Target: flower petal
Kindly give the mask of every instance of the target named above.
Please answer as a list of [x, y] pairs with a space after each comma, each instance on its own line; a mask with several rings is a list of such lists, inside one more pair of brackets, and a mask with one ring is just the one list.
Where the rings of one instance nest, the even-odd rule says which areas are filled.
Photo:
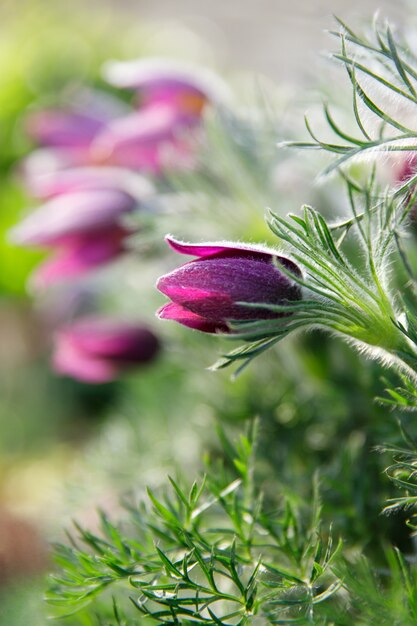
[[113, 260], [124, 252], [123, 244], [127, 231], [114, 229], [111, 233], [100, 233], [95, 236], [83, 237], [72, 241], [70, 245], [62, 248], [49, 259], [39, 266], [31, 278], [31, 282], [35, 288], [44, 288], [55, 283], [82, 275], [96, 268]]
[[82, 381], [92, 383], [102, 383], [111, 381], [124, 369], [128, 369], [135, 365], [142, 365], [152, 360], [159, 350], [159, 342], [157, 338], [150, 330], [139, 325], [109, 318], [93, 317], [85, 317], [60, 329], [55, 335], [55, 350], [53, 360], [56, 371], [65, 374]]
[[133, 209], [136, 204], [134, 198], [125, 192], [115, 189], [95, 189], [68, 193], [54, 198], [34, 211], [11, 231], [10, 235], [13, 242], [25, 245], [53, 246], [66, 241], [75, 235], [96, 232], [116, 225], [121, 215]]
[[[279, 317], [283, 315], [263, 308], [247, 307], [239, 303], [258, 303], [276, 305], [282, 304], [286, 301], [298, 300], [302, 296], [299, 287], [277, 267], [272, 262], [266, 263], [264, 259], [256, 255], [230, 255], [218, 254], [191, 261], [159, 279], [157, 288], [174, 302], [198, 315], [214, 322], [224, 322], [228, 320], [267, 319]], [[288, 263], [287, 259], [282, 261]]]
[[29, 190], [31, 189], [32, 182], [36, 177], [65, 170], [67, 168], [73, 168], [87, 165], [91, 163], [90, 147], [84, 147], [68, 148], [57, 147], [55, 148], [40, 148], [35, 150], [23, 159], [19, 165], [18, 171]]
[[166, 319], [173, 320], [185, 326], [202, 332], [211, 333], [222, 332], [227, 333], [228, 329], [227, 324], [212, 322], [188, 310], [180, 305], [173, 303], [168, 303], [161, 308], [157, 313], [158, 317], [161, 319]]
[[83, 147], [88, 146], [96, 134], [103, 127], [103, 121], [98, 119], [93, 115], [82, 112], [68, 111], [56, 109], [51, 109], [34, 112], [26, 119], [26, 128], [29, 136], [41, 145], [53, 147]]
[[113, 380], [117, 377], [118, 371], [117, 365], [104, 359], [92, 358], [76, 348], [71, 342], [61, 340], [58, 345], [53, 357], [53, 366], [56, 372], [61, 374], [68, 375], [80, 381], [90, 383], [97, 384], [109, 382]]
[[80, 167], [40, 173], [32, 175], [28, 181], [31, 195], [43, 199], [48, 199], [62, 194], [66, 194], [77, 191], [109, 190], [124, 191], [139, 199], [151, 196], [154, 192], [153, 186], [149, 180], [141, 175], [119, 167], [104, 167]]
[[77, 349], [95, 357], [104, 357], [125, 364], [132, 362], [146, 362], [156, 353], [159, 343], [155, 335], [148, 329], [133, 323], [128, 323], [113, 319], [97, 317], [86, 317], [60, 330], [61, 337], [65, 337], [66, 341], [71, 342]]
[[256, 245], [241, 244], [236, 242], [218, 242], [196, 243], [187, 243], [179, 241], [170, 235], [166, 235], [165, 239], [172, 249], [179, 253], [192, 256], [203, 257], [208, 257], [226, 252], [237, 252], [239, 255], [247, 253], [252, 256], [259, 255], [260, 260], [271, 261], [273, 256], [278, 255], [275, 251]]
[[109, 61], [104, 67], [104, 75], [108, 82], [118, 87], [124, 88], [137, 89], [148, 94], [148, 99], [155, 101], [161, 89], [182, 90], [194, 91], [203, 95], [207, 100], [217, 103], [227, 103], [231, 98], [230, 91], [224, 82], [215, 74], [208, 69], [183, 62], [174, 61], [171, 59], [151, 58], [125, 62]]

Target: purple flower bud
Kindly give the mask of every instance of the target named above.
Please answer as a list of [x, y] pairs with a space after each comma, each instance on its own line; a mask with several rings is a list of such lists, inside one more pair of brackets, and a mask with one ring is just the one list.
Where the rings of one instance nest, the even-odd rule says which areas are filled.
[[152, 186], [138, 176], [112, 169], [106, 170], [92, 168], [83, 170], [67, 170], [42, 179], [44, 186], [40, 185], [40, 194], [50, 198], [47, 202], [27, 216], [22, 222], [11, 231], [12, 241], [22, 245], [54, 249], [56, 254], [38, 269], [34, 281], [38, 286], [44, 286], [63, 278], [75, 277], [113, 259], [124, 251], [126, 237], [131, 231], [122, 222], [122, 217], [137, 207], [140, 201], [152, 192]]
[[66, 375], [87, 383], [104, 383], [112, 381], [124, 371], [133, 367], [146, 364], [153, 360], [159, 350], [160, 346], [158, 339], [150, 330], [141, 326], [106, 318], [89, 317], [81, 319], [70, 325], [63, 327], [55, 334], [54, 345], [53, 365], [56, 372]]
[[162, 307], [158, 313], [161, 319], [172, 319], [186, 326], [205, 332], [229, 332], [228, 321], [235, 320], [262, 320], [278, 318], [287, 314], [260, 308], [245, 307], [238, 302], [278, 305], [301, 299], [301, 288], [286, 274], [279, 269], [277, 262], [297, 277], [301, 275], [299, 268], [291, 261], [266, 248], [225, 243], [211, 244], [183, 244], [167, 236], [167, 241], [174, 250], [183, 254], [194, 255], [198, 257], [159, 279], [157, 288], [173, 301]]
[[80, 277], [114, 260], [126, 252], [126, 238], [131, 233], [127, 229], [114, 225], [110, 228], [88, 234], [80, 235], [55, 249], [54, 254], [39, 266], [31, 277], [31, 286], [36, 289], [43, 289], [59, 282]]

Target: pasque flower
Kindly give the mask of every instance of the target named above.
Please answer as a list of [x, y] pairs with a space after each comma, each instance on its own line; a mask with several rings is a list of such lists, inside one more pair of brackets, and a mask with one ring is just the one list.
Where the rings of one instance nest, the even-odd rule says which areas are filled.
[[63, 374], [87, 383], [104, 383], [112, 381], [124, 371], [151, 362], [157, 354], [160, 348], [159, 341], [153, 332], [139, 324], [122, 322], [111, 318], [95, 317], [87, 317], [63, 327], [56, 332], [54, 339], [53, 365], [56, 372]]
[[136, 62], [116, 63], [107, 64], [106, 76], [115, 86], [137, 90], [139, 97], [138, 109], [129, 108], [115, 98], [91, 90], [76, 96], [71, 106], [51, 108], [30, 113], [26, 120], [27, 133], [40, 147], [25, 159], [21, 167], [24, 177], [30, 182], [32, 177], [45, 172], [86, 165], [114, 165], [157, 174], [167, 167], [186, 167], [193, 163], [193, 151], [190, 130], [194, 130], [199, 126], [205, 105], [227, 101], [227, 89], [220, 79], [206, 70], [164, 60], [149, 59]]
[[13, 242], [23, 245], [51, 249], [55, 254], [37, 269], [34, 279], [35, 285], [44, 286], [64, 278], [75, 277], [112, 260], [126, 249], [126, 237], [132, 231], [123, 222], [123, 216], [137, 208], [145, 197], [152, 192], [152, 186], [146, 181], [135, 175], [134, 183], [128, 184], [124, 173], [112, 168], [89, 168], [76, 170], [69, 170], [38, 178], [37, 194], [46, 199], [45, 203], [30, 214], [10, 232]]
[[189, 132], [199, 126], [205, 106], [209, 103], [217, 103], [226, 100], [225, 89], [222, 82], [216, 77], [183, 64], [159, 60], [142, 60], [134, 62], [108, 64], [106, 72], [108, 80], [118, 87], [136, 89], [139, 95], [140, 106], [138, 111], [109, 123], [98, 135], [92, 147], [93, 153], [97, 160], [158, 174], [166, 167], [189, 166], [192, 162], [193, 150]]
[[171, 319], [191, 328], [210, 333], [219, 332], [230, 332], [228, 322], [234, 320], [264, 320], [282, 317], [286, 313], [278, 312], [261, 307], [245, 307], [243, 303], [281, 305], [301, 298], [301, 289], [279, 266], [296, 276], [300, 276], [300, 269], [289, 259], [279, 256], [273, 251], [261, 247], [228, 243], [208, 244], [187, 244], [179, 242], [168, 236], [166, 241], [176, 252], [198, 257], [159, 279], [156, 287], [173, 301], [161, 307], [158, 314], [161, 319]]

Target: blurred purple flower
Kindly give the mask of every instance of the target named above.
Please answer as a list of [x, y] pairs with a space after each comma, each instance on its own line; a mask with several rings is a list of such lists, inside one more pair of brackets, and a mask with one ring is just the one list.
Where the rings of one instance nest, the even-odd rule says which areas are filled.
[[168, 236], [166, 241], [177, 252], [198, 257], [159, 279], [156, 287], [173, 301], [159, 309], [158, 316], [163, 319], [172, 319], [186, 326], [208, 333], [221, 332], [230, 332], [227, 321], [236, 320], [263, 320], [284, 317], [285, 313], [270, 311], [266, 309], [246, 307], [238, 302], [278, 305], [301, 299], [301, 288], [275, 265], [275, 260], [295, 276], [301, 276], [299, 268], [290, 260], [276, 255], [273, 251], [260, 247], [226, 243], [212, 244], [187, 244], [181, 243]]
[[64, 278], [75, 277], [114, 259], [125, 250], [126, 237], [132, 231], [122, 223], [123, 216], [138, 207], [140, 201], [153, 191], [151, 185], [135, 175], [135, 193], [130, 189], [125, 180], [116, 169], [100, 170], [92, 169], [70, 170], [55, 174], [43, 180], [44, 186], [39, 190], [40, 194], [49, 199], [41, 206], [36, 209], [11, 231], [11, 241], [22, 245], [38, 247], [55, 250], [55, 255], [38, 268], [34, 278], [34, 285], [45, 286]]
[[140, 97], [140, 105], [146, 107], [161, 104], [169, 105], [174, 109], [188, 115], [200, 117], [206, 103], [224, 104], [230, 100], [230, 93], [224, 82], [216, 75], [209, 70], [186, 63], [169, 59], [158, 59], [153, 58], [124, 62], [108, 62], [104, 68], [104, 74], [108, 81], [116, 87], [133, 89], [137, 91]]
[[109, 123], [98, 135], [92, 147], [93, 153], [96, 160], [156, 174], [160, 174], [165, 168], [182, 168], [191, 167], [194, 163], [196, 131], [199, 127], [205, 106], [209, 103], [219, 103], [227, 100], [226, 89], [221, 80], [201, 69], [191, 68], [187, 65], [160, 60], [146, 59], [127, 63], [111, 63], [107, 65], [106, 74], [108, 81], [119, 87], [136, 89], [140, 95], [140, 108], [137, 112]]
[[121, 322], [113, 319], [88, 316], [62, 328], [55, 333], [54, 344], [53, 366], [56, 372], [63, 374], [84, 382], [95, 384], [110, 382], [119, 376], [125, 370], [151, 362], [157, 354], [160, 348], [160, 343], [156, 336], [148, 329], [136, 324]]
[[106, 75], [115, 86], [135, 88], [141, 96], [139, 110], [133, 112], [122, 103], [104, 93], [89, 91], [75, 97], [73, 105], [64, 109], [53, 108], [31, 113], [26, 120], [27, 133], [40, 147], [23, 161], [21, 170], [30, 188], [32, 179], [40, 174], [72, 167], [91, 165], [110, 165], [127, 167], [136, 170], [159, 174], [166, 168], [190, 167], [194, 164], [195, 137], [206, 103], [224, 103], [228, 99], [226, 87], [219, 78], [200, 68], [191, 68], [185, 64], [150, 59], [128, 63], [109, 63]]

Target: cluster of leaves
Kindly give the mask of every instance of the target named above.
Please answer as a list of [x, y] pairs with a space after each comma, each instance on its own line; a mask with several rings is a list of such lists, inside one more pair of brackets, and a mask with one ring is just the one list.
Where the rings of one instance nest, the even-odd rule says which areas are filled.
[[312, 142], [294, 142], [287, 144], [295, 147], [320, 149], [340, 156], [330, 164], [324, 173], [328, 173], [338, 168], [352, 158], [370, 151], [410, 151], [416, 148], [417, 129], [413, 127], [413, 110], [417, 103], [416, 81], [417, 77], [416, 68], [417, 60], [406, 44], [400, 43], [394, 37], [389, 26], [383, 28], [375, 21], [373, 32], [371, 36], [357, 34], [338, 18], [341, 29], [331, 33], [341, 40], [341, 51], [333, 55], [334, 59], [342, 63], [348, 74], [352, 86], [353, 108], [357, 129], [361, 137], [352, 137], [336, 123], [326, 103], [324, 113], [327, 124], [337, 137], [346, 143], [332, 143], [319, 140], [306, 117], [306, 126]]
[[[331, 534], [323, 538], [320, 529], [320, 506], [316, 488], [310, 506], [296, 506], [287, 498], [282, 498], [270, 511], [255, 487], [253, 473], [253, 439], [242, 436], [236, 448], [225, 438], [224, 442], [233, 458], [235, 479], [229, 482], [231, 470], [219, 465], [203, 479], [186, 490], [171, 478], [171, 489], [159, 497], [149, 491], [149, 505], [129, 506], [125, 530], [112, 524], [102, 513], [100, 536], [77, 527], [77, 539], [71, 538], [71, 545], [57, 547], [56, 556], [62, 572], [55, 576], [47, 599], [63, 613], [79, 611], [88, 618], [90, 602], [105, 593], [112, 592], [116, 623], [131, 623], [132, 614], [145, 616], [158, 623], [175, 624], [213, 623], [225, 625], [250, 623], [255, 617], [262, 617], [266, 623], [275, 624], [296, 620], [300, 623], [311, 623], [324, 602], [336, 600], [343, 581], [332, 570], [342, 543], [333, 546]], [[126, 606], [126, 598], [130, 598], [132, 607]]]
[[415, 568], [394, 548], [386, 550], [383, 568], [375, 568], [371, 561], [341, 540], [334, 544], [331, 530], [323, 531], [318, 481], [314, 478], [310, 502], [302, 503], [294, 496], [275, 494], [275, 502], [262, 496], [254, 468], [254, 432], [252, 428], [248, 437], [241, 437], [236, 447], [222, 433], [222, 442], [229, 459], [208, 468], [207, 476], [186, 490], [182, 481], [170, 479], [170, 488], [159, 495], [148, 491], [148, 501], [137, 505], [127, 504], [123, 524], [116, 525], [102, 512], [100, 532], [96, 533], [77, 527], [68, 545], [57, 546], [56, 557], [60, 572], [52, 576], [52, 582], [47, 598], [57, 617], [65, 617], [69, 624], [131, 626], [143, 623], [173, 624], [290, 624], [372, 624], [412, 623], [416, 616], [416, 599]]
[[407, 522], [415, 531], [416, 529], [415, 519], [417, 512], [417, 442], [401, 425], [403, 444], [402, 446], [385, 445], [378, 448], [380, 452], [387, 453], [392, 457], [392, 463], [385, 469], [386, 473], [399, 492], [403, 494], [389, 499], [385, 508], [385, 512], [394, 512], [400, 510], [404, 510], [407, 514], [409, 518]]

